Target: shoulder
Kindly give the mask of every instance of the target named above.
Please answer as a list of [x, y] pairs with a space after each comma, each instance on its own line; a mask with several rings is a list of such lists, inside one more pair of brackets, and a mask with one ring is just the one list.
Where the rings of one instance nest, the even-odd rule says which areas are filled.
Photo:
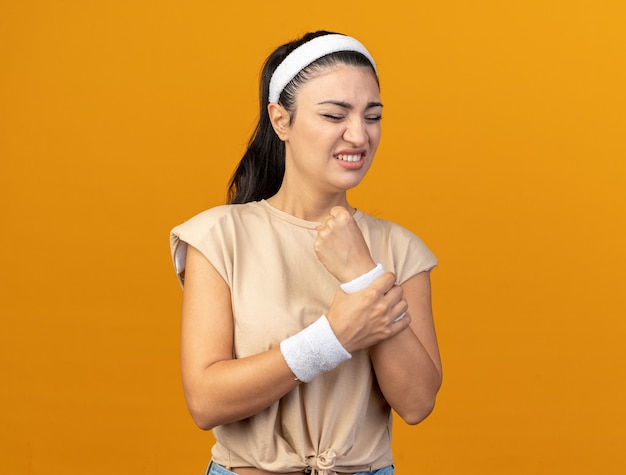
[[365, 231], [372, 233], [377, 233], [395, 241], [417, 241], [421, 242], [421, 239], [411, 231], [401, 225], [389, 220], [372, 216], [368, 214], [361, 212], [358, 221], [359, 226]]
[[384, 261], [386, 269], [394, 271], [402, 281], [420, 272], [431, 270], [438, 265], [438, 260], [421, 238], [412, 231], [403, 226], [388, 220], [361, 213], [358, 222], [375, 258], [380, 261]]
[[221, 205], [211, 208], [201, 212], [180, 224], [172, 229], [172, 234], [179, 236], [190, 234], [206, 233], [217, 226], [226, 231], [230, 226], [243, 221], [252, 215], [262, 213], [262, 208], [255, 202], [250, 203]]
[[202, 253], [228, 283], [229, 270], [232, 259], [233, 243], [238, 232], [244, 226], [252, 220], [252, 215], [263, 216], [264, 210], [255, 202], [232, 205], [222, 205], [205, 210], [173, 228], [170, 233], [170, 249], [175, 269], [182, 285], [186, 261], [188, 244], [192, 246]]

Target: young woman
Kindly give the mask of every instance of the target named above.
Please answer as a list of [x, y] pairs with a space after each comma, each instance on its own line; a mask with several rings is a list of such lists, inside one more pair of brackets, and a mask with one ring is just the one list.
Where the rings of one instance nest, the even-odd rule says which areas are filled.
[[346, 192], [360, 183], [373, 161], [381, 133], [382, 106], [375, 63], [363, 45], [351, 37], [321, 31], [280, 47], [268, 57], [262, 73], [260, 119], [248, 148], [233, 177], [230, 188], [230, 204], [207, 210], [172, 230], [171, 243], [175, 268], [184, 287], [182, 334], [182, 370], [185, 395], [194, 421], [203, 429], [213, 429], [216, 440], [207, 474], [265, 475], [270, 474], [393, 474], [393, 459], [390, 447], [392, 407], [409, 425], [418, 423], [432, 411], [441, 381], [441, 367], [431, 308], [429, 272], [438, 262], [418, 237], [396, 224], [367, 215], [348, 204]]

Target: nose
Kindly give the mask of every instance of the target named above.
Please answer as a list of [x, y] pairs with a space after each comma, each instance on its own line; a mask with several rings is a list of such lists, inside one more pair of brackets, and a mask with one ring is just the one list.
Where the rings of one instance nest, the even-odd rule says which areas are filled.
[[355, 119], [348, 122], [343, 134], [344, 140], [352, 144], [353, 146], [358, 147], [365, 145], [368, 142], [369, 138], [366, 125], [363, 120], [359, 120]]

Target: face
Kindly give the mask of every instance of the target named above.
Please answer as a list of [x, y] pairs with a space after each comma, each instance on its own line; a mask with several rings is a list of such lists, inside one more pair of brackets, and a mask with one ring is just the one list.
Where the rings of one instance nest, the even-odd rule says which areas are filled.
[[322, 192], [334, 193], [343, 192], [357, 185], [363, 178], [371, 165], [380, 140], [382, 108], [378, 85], [372, 71], [366, 68], [341, 65], [324, 72], [305, 83], [298, 91], [295, 116], [281, 138], [285, 141], [286, 155], [286, 168], [285, 179], [294, 181], [300, 186], [314, 186]]

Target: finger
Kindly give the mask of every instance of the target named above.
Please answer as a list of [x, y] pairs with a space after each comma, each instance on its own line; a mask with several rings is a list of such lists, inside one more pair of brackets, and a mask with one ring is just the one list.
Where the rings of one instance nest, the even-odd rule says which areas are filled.
[[347, 211], [344, 207], [340, 206], [333, 206], [335, 207], [331, 208], [330, 213], [333, 217], [337, 217], [341, 215], [345, 212], [347, 212]]
[[396, 323], [400, 320], [401, 320], [406, 316], [406, 312], [403, 312], [391, 322], [393, 323], [391, 324]]
[[394, 320], [391, 324], [392, 325], [392, 329], [398, 333], [410, 326], [411, 321], [411, 317], [409, 313], [405, 312], [400, 316], [395, 319]]
[[370, 286], [372, 288], [377, 291], [381, 292], [384, 294], [388, 293], [395, 285], [395, 276], [393, 273], [387, 272], [375, 280]]
[[402, 319], [406, 316], [408, 309], [408, 304], [405, 299], [401, 299], [398, 303], [394, 305], [391, 312], [390, 312], [393, 318], [393, 323], [394, 323]]
[[313, 244], [313, 248], [317, 255], [323, 252], [326, 247], [325, 242], [326, 244], [325, 234], [324, 230], [320, 233], [319, 233], [315, 240]]
[[352, 214], [345, 208], [341, 207], [337, 206], [339, 207], [334, 207], [331, 211], [331, 213], [335, 219], [343, 224], [346, 224], [350, 222], [353, 218]]
[[396, 284], [392, 285], [394, 286], [384, 295], [387, 295], [393, 303], [397, 303], [399, 301], [403, 298], [403, 292], [404, 294], [402, 287], [401, 287]]
[[317, 238], [323, 237], [327, 235], [329, 233], [329, 229], [325, 226], [321, 226], [317, 228]]
[[323, 227], [327, 225], [330, 220], [334, 219], [332, 215], [327, 215], [327, 216], [323, 218], [320, 222], [319, 226], [317, 228]]

